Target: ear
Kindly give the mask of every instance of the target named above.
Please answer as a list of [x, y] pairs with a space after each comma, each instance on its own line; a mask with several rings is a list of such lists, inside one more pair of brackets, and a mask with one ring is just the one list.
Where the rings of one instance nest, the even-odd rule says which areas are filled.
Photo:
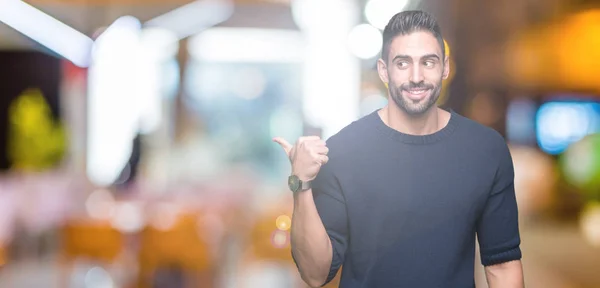
[[447, 54], [444, 60], [444, 64], [443, 79], [447, 79], [450, 73], [450, 58]]
[[387, 66], [384, 60], [380, 58], [377, 62], [377, 68], [379, 76], [382, 82], [386, 83], [387, 85], [389, 82], [389, 77], [387, 69]]

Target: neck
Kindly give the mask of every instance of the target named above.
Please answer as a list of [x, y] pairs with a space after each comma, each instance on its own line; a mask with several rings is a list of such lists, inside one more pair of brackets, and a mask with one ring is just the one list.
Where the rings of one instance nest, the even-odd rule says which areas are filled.
[[450, 113], [444, 110], [434, 106], [424, 113], [417, 115], [410, 115], [398, 107], [392, 104], [388, 104], [378, 112], [384, 123], [393, 129], [405, 134], [421, 136], [432, 134], [440, 130], [447, 125], [450, 118]]

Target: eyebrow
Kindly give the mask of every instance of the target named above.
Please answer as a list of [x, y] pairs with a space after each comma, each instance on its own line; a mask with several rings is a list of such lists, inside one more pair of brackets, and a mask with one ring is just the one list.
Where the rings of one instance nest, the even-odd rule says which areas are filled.
[[[423, 55], [421, 58], [425, 59], [434, 58], [438, 60], [440, 60], [440, 57], [436, 54], [425, 54], [427, 55]], [[398, 59], [413, 59], [410, 56], [401, 54], [402, 55], [398, 55], [393, 58], [392, 62], [397, 60]]]

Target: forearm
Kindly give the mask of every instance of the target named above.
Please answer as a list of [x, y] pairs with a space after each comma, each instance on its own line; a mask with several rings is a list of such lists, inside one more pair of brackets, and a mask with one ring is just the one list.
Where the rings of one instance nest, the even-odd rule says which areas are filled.
[[524, 280], [523, 273], [522, 264], [520, 260], [517, 260], [499, 264], [485, 267], [485, 272], [489, 288], [524, 288]]
[[312, 287], [316, 287], [320, 286], [325, 282], [329, 272], [332, 260], [332, 247], [330, 239], [325, 229], [314, 202], [312, 191], [308, 190], [294, 194], [294, 210], [292, 219], [291, 236], [292, 252], [297, 263], [303, 280]]

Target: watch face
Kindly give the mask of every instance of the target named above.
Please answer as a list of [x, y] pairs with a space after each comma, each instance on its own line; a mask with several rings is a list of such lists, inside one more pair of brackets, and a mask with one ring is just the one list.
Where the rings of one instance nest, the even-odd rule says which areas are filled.
[[292, 190], [294, 192], [298, 191], [300, 187], [300, 181], [298, 177], [294, 175], [293, 175], [288, 178], [288, 185], [291, 191]]

